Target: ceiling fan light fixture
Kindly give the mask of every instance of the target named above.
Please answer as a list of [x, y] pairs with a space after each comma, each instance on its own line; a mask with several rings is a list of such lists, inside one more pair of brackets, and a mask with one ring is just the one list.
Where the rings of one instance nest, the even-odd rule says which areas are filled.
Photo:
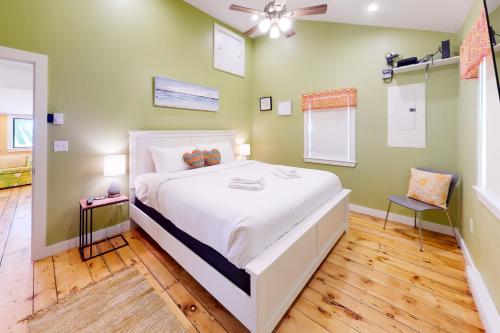
[[276, 39], [280, 37], [281, 32], [280, 31], [279, 25], [277, 23], [273, 23], [270, 29], [270, 33], [269, 37], [272, 39]]
[[256, 14], [255, 14], [251, 16], [252, 21], [257, 21], [259, 18], [260, 17]]
[[292, 24], [291, 20], [285, 17], [281, 17], [279, 21], [279, 27], [281, 30], [281, 31], [285, 32], [289, 30], [291, 28]]
[[376, 3], [373, 3], [371, 4], [367, 7], [367, 9], [369, 12], [374, 12], [378, 11], [379, 7], [380, 6]]
[[263, 33], [267, 33], [269, 30], [271, 26], [271, 21], [267, 18], [265, 19], [259, 23], [259, 30]]

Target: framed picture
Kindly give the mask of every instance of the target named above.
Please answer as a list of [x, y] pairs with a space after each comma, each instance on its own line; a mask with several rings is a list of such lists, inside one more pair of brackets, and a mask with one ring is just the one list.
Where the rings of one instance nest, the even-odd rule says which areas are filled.
[[262, 97], [264, 98], [260, 98], [260, 111], [271, 111], [272, 109], [272, 97]]
[[198, 110], [216, 112], [219, 110], [219, 92], [217, 89], [205, 87], [198, 85], [179, 81], [159, 76], [154, 77], [154, 105], [162, 107]]

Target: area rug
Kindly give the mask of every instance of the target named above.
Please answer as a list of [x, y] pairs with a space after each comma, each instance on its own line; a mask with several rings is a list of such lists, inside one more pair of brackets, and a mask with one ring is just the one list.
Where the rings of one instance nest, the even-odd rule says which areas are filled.
[[181, 333], [187, 330], [168, 309], [164, 301], [139, 272], [134, 267], [123, 271], [80, 291], [72, 295], [51, 307], [33, 316], [28, 322], [30, 332], [164, 332]]

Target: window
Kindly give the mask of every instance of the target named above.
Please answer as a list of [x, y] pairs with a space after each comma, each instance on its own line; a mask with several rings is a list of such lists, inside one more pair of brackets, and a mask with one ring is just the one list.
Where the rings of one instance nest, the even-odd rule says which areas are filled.
[[355, 89], [341, 89], [343, 90], [329, 91], [305, 95], [303, 96], [304, 130], [304, 160], [308, 162], [353, 167], [356, 165], [355, 154], [355, 110], [357, 98], [357, 93]]
[[13, 115], [9, 117], [9, 149], [14, 150], [31, 150], [33, 145], [33, 119], [30, 117]]
[[500, 104], [498, 101], [498, 95], [496, 77], [492, 57], [488, 56], [482, 62], [479, 69], [478, 113], [477, 122], [478, 126], [477, 169], [477, 185], [475, 188], [478, 198], [499, 220], [500, 218], [500, 133], [497, 126], [500, 122]]

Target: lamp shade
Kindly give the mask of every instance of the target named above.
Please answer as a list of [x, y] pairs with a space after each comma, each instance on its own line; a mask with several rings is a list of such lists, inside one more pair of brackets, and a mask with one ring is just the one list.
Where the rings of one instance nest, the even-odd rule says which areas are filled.
[[250, 144], [241, 144], [240, 147], [240, 155], [243, 156], [250, 156], [251, 154], [251, 148]]
[[126, 156], [124, 155], [105, 155], [104, 158], [103, 168], [104, 170], [104, 176], [109, 177], [117, 176], [121, 176], [126, 174]]

